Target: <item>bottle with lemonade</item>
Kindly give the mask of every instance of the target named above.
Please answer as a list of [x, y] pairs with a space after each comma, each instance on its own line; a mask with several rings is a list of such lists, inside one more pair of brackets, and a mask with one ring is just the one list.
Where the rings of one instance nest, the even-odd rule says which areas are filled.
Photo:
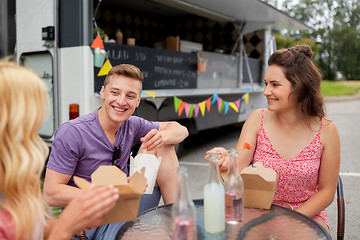
[[225, 230], [225, 193], [223, 184], [220, 178], [218, 162], [218, 155], [215, 153], [211, 153], [209, 157], [209, 179], [207, 183], [204, 188], [204, 226], [206, 231], [210, 233], [217, 233], [221, 232]]

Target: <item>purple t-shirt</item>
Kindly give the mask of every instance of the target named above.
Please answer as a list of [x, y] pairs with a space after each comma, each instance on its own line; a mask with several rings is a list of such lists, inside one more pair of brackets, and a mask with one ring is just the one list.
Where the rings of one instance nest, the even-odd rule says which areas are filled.
[[[55, 133], [47, 168], [51, 169], [60, 173], [80, 177], [85, 179], [91, 181], [90, 175], [101, 165], [111, 165], [111, 163], [114, 147], [105, 134], [98, 119], [98, 108], [91, 113], [69, 121], [61, 125]], [[130, 155], [131, 147], [136, 143], [140, 143], [140, 138], [144, 136], [152, 129], [159, 129], [159, 122], [151, 122], [135, 116], [132, 116], [123, 122], [120, 128], [116, 133], [115, 146], [120, 147], [122, 152], [121, 158], [116, 164], [120, 166], [123, 172], [127, 173], [126, 165]], [[67, 185], [76, 186], [72, 177]]]

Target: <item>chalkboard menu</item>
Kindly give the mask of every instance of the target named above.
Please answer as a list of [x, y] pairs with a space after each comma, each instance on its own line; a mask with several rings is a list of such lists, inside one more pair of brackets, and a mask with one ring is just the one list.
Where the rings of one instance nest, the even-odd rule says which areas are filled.
[[[125, 63], [137, 66], [142, 72], [144, 76], [143, 85], [143, 89], [178, 89], [197, 88], [197, 58], [196, 53], [187, 53], [151, 48], [132, 46], [113, 44], [115, 43], [105, 43], [104, 46], [111, 64], [113, 66]], [[99, 92], [103, 83], [105, 76], [100, 77], [96, 76], [101, 68], [94, 68], [95, 80], [95, 92]]]

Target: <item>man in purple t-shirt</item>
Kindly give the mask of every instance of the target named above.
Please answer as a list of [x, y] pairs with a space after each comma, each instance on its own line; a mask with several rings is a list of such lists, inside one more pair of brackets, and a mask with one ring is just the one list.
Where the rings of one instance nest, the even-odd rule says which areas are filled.
[[133, 144], [142, 142], [140, 151], [146, 150], [153, 153], [158, 157], [162, 157], [157, 179], [165, 205], [174, 202], [176, 194], [176, 172], [178, 165], [178, 160], [174, 149], [174, 145], [184, 140], [188, 135], [187, 129], [176, 122], [151, 122], [135, 116], [131, 116], [140, 103], [143, 75], [137, 67], [127, 64], [122, 64], [111, 69], [108, 74], [101, 89], [102, 107], [89, 114], [65, 123], [56, 131], [47, 167], [43, 192], [45, 201], [51, 206], [65, 207], [71, 200], [80, 194], [80, 189], [76, 188], [71, 177], [78, 176], [90, 180], [91, 174], [101, 165], [108, 165], [115, 164], [127, 173], [126, 165]]

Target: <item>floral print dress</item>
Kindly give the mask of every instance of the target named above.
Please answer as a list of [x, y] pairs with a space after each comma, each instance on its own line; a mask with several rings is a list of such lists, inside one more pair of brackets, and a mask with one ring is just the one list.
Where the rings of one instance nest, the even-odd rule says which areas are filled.
[[[262, 163], [264, 167], [271, 168], [275, 170], [278, 174], [276, 190], [273, 203], [288, 208], [296, 209], [300, 206], [318, 191], [318, 179], [320, 163], [323, 149], [321, 138], [321, 130], [323, 122], [323, 118], [322, 120], [319, 131], [312, 141], [296, 156], [288, 160], [283, 158], [276, 150], [271, 143], [263, 126], [263, 109], [262, 113], [261, 122], [257, 137], [257, 143], [253, 161]], [[327, 212], [323, 210], [313, 217], [320, 220], [329, 226], [327, 218]]]

